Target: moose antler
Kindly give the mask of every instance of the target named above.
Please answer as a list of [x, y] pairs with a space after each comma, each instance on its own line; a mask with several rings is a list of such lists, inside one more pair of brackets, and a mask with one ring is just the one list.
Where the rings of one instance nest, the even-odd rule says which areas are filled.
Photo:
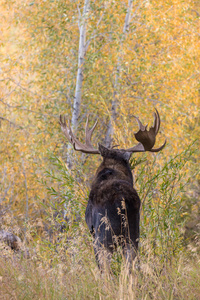
[[[131, 148], [125, 149], [119, 149], [117, 150], [122, 150], [128, 152], [143, 152], [148, 151], [153, 152], [157, 152], [161, 151], [164, 147], [166, 143], [166, 139], [164, 143], [161, 147], [154, 149], [152, 149], [155, 143], [157, 133], [158, 133], [160, 126], [160, 117], [158, 112], [156, 108], [155, 110], [154, 115], [154, 124], [148, 131], [147, 129], [147, 125], [145, 126], [142, 124], [138, 117], [134, 116], [135, 117], [137, 121], [139, 126], [139, 130], [138, 132], [134, 134], [136, 139], [139, 143], [135, 146]], [[64, 116], [62, 120], [62, 116], [60, 114], [60, 122], [61, 128], [68, 140], [73, 146], [75, 150], [80, 151], [84, 153], [96, 154], [100, 154], [100, 151], [92, 146], [91, 141], [92, 134], [97, 124], [97, 120], [91, 129], [88, 128], [88, 121], [89, 117], [87, 117], [86, 125], [85, 130], [85, 144], [81, 143], [74, 135], [70, 126], [69, 121], [67, 127], [65, 116]], [[110, 149], [111, 150], [114, 148]]]
[[131, 152], [143, 152], [148, 151], [153, 152], [157, 152], [161, 151], [164, 147], [166, 143], [166, 139], [164, 143], [161, 147], [154, 149], [152, 149], [155, 143], [157, 133], [158, 133], [160, 126], [160, 117], [158, 112], [156, 108], [155, 107], [154, 118], [154, 124], [148, 131], [147, 129], [147, 125], [145, 126], [142, 124], [138, 117], [134, 116], [135, 117], [137, 121], [139, 126], [139, 130], [138, 132], [134, 134], [136, 139], [139, 143], [135, 146], [126, 150], [126, 151]]
[[84, 153], [96, 154], [100, 154], [99, 150], [94, 148], [91, 143], [91, 140], [92, 134], [97, 124], [97, 120], [91, 129], [88, 128], [88, 121], [89, 117], [87, 117], [86, 125], [85, 130], [85, 144], [81, 143], [74, 135], [70, 126], [69, 121], [67, 126], [65, 117], [64, 115], [63, 120], [61, 115], [60, 114], [60, 122], [61, 128], [68, 140], [73, 146], [75, 150], [80, 151]]

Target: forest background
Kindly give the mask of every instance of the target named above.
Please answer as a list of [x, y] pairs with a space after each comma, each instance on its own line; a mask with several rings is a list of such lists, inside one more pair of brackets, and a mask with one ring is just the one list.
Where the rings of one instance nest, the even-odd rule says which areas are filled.
[[[101, 299], [107, 293], [109, 300], [118, 296], [129, 299], [155, 296], [155, 291], [165, 299], [166, 286], [158, 284], [160, 273], [154, 270], [150, 262], [155, 260], [159, 269], [170, 267], [178, 277], [168, 277], [169, 293], [177, 299], [185, 299], [179, 288], [179, 282], [191, 291], [191, 300], [200, 294], [197, 272], [199, 261], [199, 229], [200, 217], [198, 165], [199, 109], [199, 18], [200, 14], [198, 1], [162, 0], [128, 1], [63, 1], [20, 1], [1, 1], [0, 8], [1, 23], [0, 114], [1, 171], [0, 178], [0, 230], [10, 231], [21, 238], [24, 249], [28, 249], [30, 260], [34, 262], [34, 267], [23, 261], [23, 279], [14, 281], [16, 297], [20, 297], [21, 290], [32, 293], [26, 284], [24, 273], [32, 274], [37, 269], [38, 280], [42, 280], [44, 272], [50, 274], [47, 279], [49, 286], [56, 272], [65, 277], [68, 289], [77, 298], [84, 299], [86, 294]], [[136, 291], [127, 291], [124, 277], [118, 278], [114, 288], [112, 282], [103, 287], [98, 278], [92, 248], [92, 242], [84, 221], [84, 215], [91, 179], [100, 161], [100, 157], [83, 155], [72, 151], [60, 130], [59, 115], [65, 114], [78, 136], [82, 141], [86, 118], [89, 113], [91, 126], [98, 117], [98, 125], [93, 135], [93, 143], [113, 144], [125, 148], [133, 146], [135, 142], [133, 133], [138, 129], [133, 115], [139, 116], [143, 123], [152, 124], [154, 107], [158, 108], [161, 118], [161, 129], [156, 141], [158, 146], [167, 138], [167, 144], [160, 154], [134, 154], [132, 165], [136, 188], [142, 200], [141, 223], [141, 254], [144, 274], [137, 277], [142, 281], [135, 283]], [[62, 297], [65, 292], [60, 280], [54, 287], [54, 292], [44, 284], [35, 290], [35, 294], [43, 293], [53, 299], [55, 290]], [[5, 296], [8, 292], [14, 297], [7, 283], [15, 277], [11, 266], [6, 268], [2, 260], [2, 275]], [[144, 280], [143, 276], [155, 278], [141, 295], [137, 286]], [[113, 267], [117, 277], [119, 264], [116, 257]], [[66, 279], [70, 272], [74, 288]], [[21, 268], [17, 264], [16, 269], [20, 278]], [[191, 286], [186, 279], [191, 278]], [[182, 266], [178, 272], [178, 264]]]

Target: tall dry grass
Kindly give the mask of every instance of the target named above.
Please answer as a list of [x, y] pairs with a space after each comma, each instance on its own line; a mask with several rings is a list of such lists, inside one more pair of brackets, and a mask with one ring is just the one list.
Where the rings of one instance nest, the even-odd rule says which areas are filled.
[[[185, 196], [190, 188], [190, 184], [186, 167], [194, 152], [191, 146], [175, 157], [170, 157], [161, 164], [147, 157], [141, 161], [134, 159], [131, 164], [133, 168], [140, 164], [139, 170], [135, 175], [135, 184], [142, 200], [141, 219], [141, 231], [139, 257], [139, 263], [134, 264], [131, 275], [123, 262], [120, 249], [113, 257], [111, 264], [111, 272], [100, 273], [96, 264], [92, 247], [92, 240], [89, 234], [84, 221], [84, 215], [87, 196], [87, 181], [82, 179], [85, 171], [79, 166], [77, 174], [75, 170], [70, 174], [64, 163], [57, 158], [52, 157], [52, 170], [48, 171], [47, 176], [49, 180], [47, 188], [49, 192], [48, 206], [44, 207], [46, 214], [45, 222], [50, 226], [46, 233], [38, 234], [33, 232], [33, 225], [27, 223], [25, 243], [29, 243], [29, 258], [23, 257], [23, 253], [13, 253], [8, 249], [0, 248], [0, 299], [85, 299], [164, 299], [196, 300], [200, 299], [200, 261], [199, 250], [200, 240], [198, 234], [195, 235], [195, 246], [184, 239], [185, 221]], [[67, 212], [67, 221], [61, 233], [60, 229], [63, 225], [62, 211], [64, 207]], [[162, 157], [158, 158], [162, 161]]]
[[131, 275], [123, 263], [115, 262], [119, 266], [113, 266], [112, 273], [105, 271], [102, 275], [97, 267], [91, 250], [85, 250], [74, 256], [69, 256], [62, 260], [58, 253], [56, 259], [61, 260], [55, 264], [52, 261], [44, 263], [37, 257], [27, 259], [21, 258], [11, 254], [0, 258], [0, 299], [57, 299], [141, 299], [188, 299], [195, 300], [200, 299], [200, 261], [199, 257], [189, 259], [183, 255], [164, 262], [159, 257], [155, 257], [153, 253], [140, 257], [140, 268], [133, 267]]

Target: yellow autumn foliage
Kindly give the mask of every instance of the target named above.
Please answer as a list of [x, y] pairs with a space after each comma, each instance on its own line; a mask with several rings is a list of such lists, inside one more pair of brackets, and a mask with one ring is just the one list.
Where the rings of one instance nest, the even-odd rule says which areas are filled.
[[[163, 152], [164, 157], [178, 154], [199, 137], [199, 60], [200, 56], [199, 29], [199, 16], [195, 1], [172, 0], [134, 1], [130, 26], [127, 34], [123, 35], [124, 20], [128, 1], [110, 1], [91, 1], [87, 22], [87, 36], [88, 46], [85, 63], [80, 120], [78, 134], [82, 136], [86, 114], [91, 113], [91, 122], [98, 116], [100, 123], [94, 137], [94, 143], [103, 140], [111, 113], [111, 107], [118, 62], [120, 58], [120, 71], [117, 95], [117, 119], [115, 125], [114, 144], [119, 144], [123, 147], [130, 147], [135, 143], [133, 134], [137, 129], [133, 115], [139, 116], [144, 123], [152, 124], [153, 106], [159, 110], [162, 123], [157, 145], [167, 138], [167, 145]], [[49, 153], [63, 157], [65, 155], [64, 139], [58, 123], [58, 118], [61, 113], [71, 117], [76, 78], [79, 32], [78, 25], [79, 13], [77, 5], [82, 9], [83, 1], [12, 1], [2, 1], [0, 5], [2, 19], [1, 44], [0, 54], [1, 58], [0, 90], [1, 148], [0, 164], [1, 168], [1, 182], [2, 206], [7, 207], [13, 216], [22, 215], [25, 219], [26, 205], [28, 201], [28, 215], [31, 221], [40, 216], [41, 202], [48, 203], [47, 191], [42, 181], [47, 180], [45, 172], [51, 168]], [[196, 167], [188, 162], [187, 179]], [[86, 191], [80, 190], [77, 195], [85, 202]], [[88, 172], [86, 177], [90, 178], [95, 169], [88, 165]], [[92, 158], [95, 167], [98, 163], [98, 158]], [[75, 154], [78, 160], [82, 159], [79, 154]], [[163, 157], [159, 159], [161, 166]]]

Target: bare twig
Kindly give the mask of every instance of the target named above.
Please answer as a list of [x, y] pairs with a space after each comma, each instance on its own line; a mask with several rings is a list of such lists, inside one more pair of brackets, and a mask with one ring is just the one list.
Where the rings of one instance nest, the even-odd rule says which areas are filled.
[[24, 160], [22, 156], [21, 158], [22, 162], [22, 167], [24, 178], [24, 182], [26, 194], [26, 201], [25, 216], [26, 222], [28, 221], [29, 205], [28, 190], [28, 186], [27, 181], [26, 172], [24, 164]]
[[25, 128], [20, 125], [16, 124], [13, 122], [3, 117], [0, 117], [0, 120], [3, 120], [9, 123], [13, 126], [21, 129], [23, 129]]

